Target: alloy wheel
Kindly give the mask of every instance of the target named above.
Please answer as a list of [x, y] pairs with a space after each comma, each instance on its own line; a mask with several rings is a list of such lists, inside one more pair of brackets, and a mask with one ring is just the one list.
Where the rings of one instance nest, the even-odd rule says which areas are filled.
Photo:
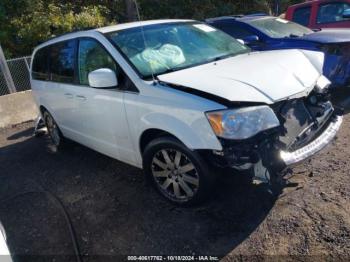
[[183, 153], [177, 150], [173, 149], [162, 149], [155, 154], [152, 160], [152, 174], [155, 181], [160, 190], [165, 196], [176, 201], [184, 202], [190, 200], [196, 193], [198, 189], [199, 185], [199, 176], [197, 171], [194, 165], [190, 159]]
[[58, 146], [60, 143], [60, 136], [59, 129], [56, 123], [53, 118], [49, 115], [47, 115], [46, 120], [46, 124], [48, 131], [50, 138], [51, 136], [52, 143], [56, 146]]

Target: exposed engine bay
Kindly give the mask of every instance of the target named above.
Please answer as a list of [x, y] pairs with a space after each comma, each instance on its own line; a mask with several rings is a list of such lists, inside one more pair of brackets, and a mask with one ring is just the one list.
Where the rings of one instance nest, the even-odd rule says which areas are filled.
[[337, 119], [342, 110], [334, 109], [331, 103], [328, 99], [328, 95], [324, 93], [318, 93], [314, 91], [307, 97], [282, 101], [271, 106], [279, 119], [281, 124], [279, 127], [268, 130], [244, 141], [221, 140], [224, 150], [221, 152], [214, 152], [218, 165], [224, 167], [228, 167], [239, 170], [247, 170], [255, 167], [255, 175], [258, 179], [268, 183], [271, 175], [279, 173], [284, 170], [289, 165], [304, 159], [304, 156], [300, 157], [287, 155], [300, 150], [306, 154], [308, 154], [306, 147], [314, 142], [324, 134], [330, 132], [326, 129], [330, 129]]

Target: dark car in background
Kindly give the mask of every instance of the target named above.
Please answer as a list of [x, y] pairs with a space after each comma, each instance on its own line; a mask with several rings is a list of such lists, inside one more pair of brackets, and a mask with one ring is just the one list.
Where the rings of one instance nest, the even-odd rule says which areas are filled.
[[350, 88], [350, 30], [342, 29], [326, 29], [312, 30], [296, 23], [279, 18], [259, 14], [261, 15], [231, 16], [207, 19], [207, 23], [223, 31], [237, 39], [243, 40], [245, 44], [253, 49], [258, 51], [282, 49], [302, 49], [316, 51], [321, 51], [325, 53], [325, 59], [323, 71], [324, 75], [328, 77], [332, 83], [332, 91], [340, 91]]
[[286, 19], [301, 24], [310, 28], [316, 29], [323, 28], [350, 28], [350, 0], [316, 0], [290, 6], [287, 10], [286, 15]]

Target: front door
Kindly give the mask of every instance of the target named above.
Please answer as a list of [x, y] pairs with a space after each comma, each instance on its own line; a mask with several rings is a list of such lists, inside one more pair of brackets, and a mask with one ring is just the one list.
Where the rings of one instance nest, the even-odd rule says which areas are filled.
[[100, 152], [110, 156], [131, 163], [135, 162], [133, 146], [130, 139], [129, 130], [124, 104], [124, 93], [121, 86], [123, 84], [120, 80], [118, 86], [110, 89], [100, 89], [89, 87], [88, 74], [92, 71], [103, 68], [108, 68], [113, 70], [117, 76], [121, 76], [121, 70], [112, 57], [97, 40], [90, 38], [83, 38], [79, 40], [77, 68], [79, 86], [76, 87], [76, 94], [75, 98], [77, 107], [77, 118], [76, 128], [82, 138], [82, 143]]

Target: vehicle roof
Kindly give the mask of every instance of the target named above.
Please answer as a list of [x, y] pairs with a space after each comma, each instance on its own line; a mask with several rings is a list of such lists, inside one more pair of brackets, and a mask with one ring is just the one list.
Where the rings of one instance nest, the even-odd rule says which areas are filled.
[[224, 20], [233, 20], [243, 22], [250, 21], [263, 18], [271, 17], [273, 17], [265, 14], [253, 14], [251, 15], [239, 15], [225, 16], [213, 18], [206, 19], [205, 21], [211, 23], [209, 22], [214, 22]]
[[95, 29], [94, 30], [102, 33], [106, 33], [121, 30], [126, 29], [133, 28], [150, 25], [166, 23], [189, 22], [195, 20], [181, 19], [163, 19], [161, 20], [155, 20], [139, 21], [126, 23], [109, 26]]
[[169, 23], [190, 22], [196, 20], [180, 19], [160, 19], [158, 20], [153, 20], [141, 21], [125, 23], [114, 25], [99, 28], [84, 30], [80, 30], [63, 34], [56, 37], [51, 38], [37, 46], [35, 49], [36, 50], [48, 45], [53, 44], [57, 42], [63, 41], [67, 39], [73, 38], [80, 35], [84, 32], [95, 32], [106, 33], [125, 29], [134, 28], [151, 25]]
[[[290, 8], [294, 8], [304, 6], [311, 5], [315, 3], [331, 2], [339, 2], [339, 0], [311, 0], [313, 1], [308, 1], [292, 5], [288, 7], [288, 9]], [[346, 0], [345, 0], [345, 2], [349, 2]]]
[[292, 6], [298, 6], [307, 4], [311, 4], [316, 2], [320, 2], [320, 0], [310, 0], [308, 1], [307, 1], [295, 4], [291, 5]]

